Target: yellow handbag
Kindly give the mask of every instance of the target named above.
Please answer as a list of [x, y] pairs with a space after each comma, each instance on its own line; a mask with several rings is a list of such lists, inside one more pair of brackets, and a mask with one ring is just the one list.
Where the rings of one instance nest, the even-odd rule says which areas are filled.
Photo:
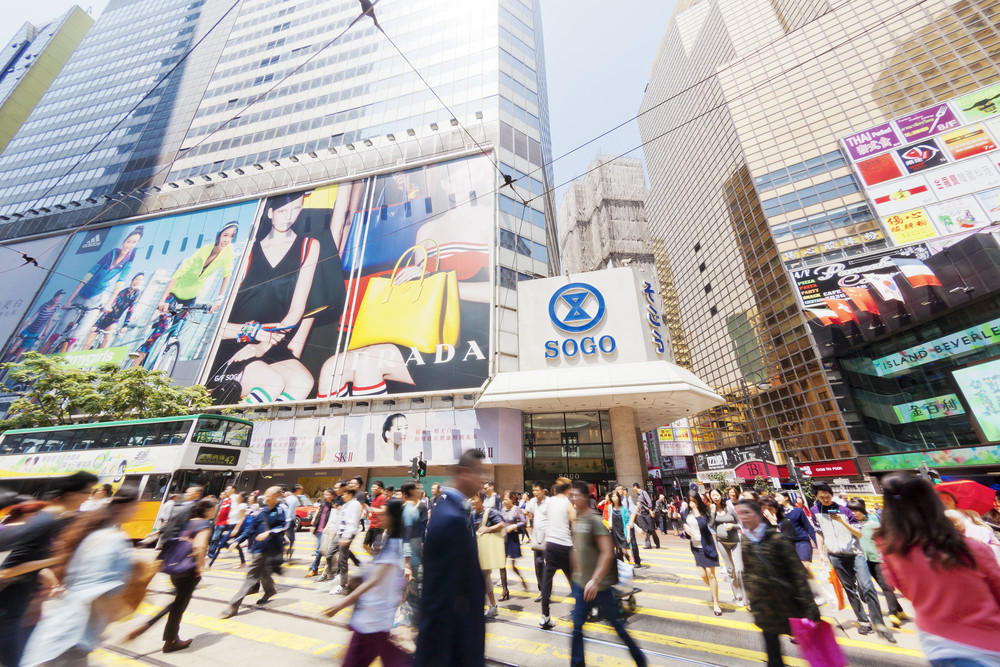
[[[401, 255], [389, 278], [377, 277], [370, 280], [359, 308], [347, 350], [352, 350], [371, 345], [388, 343], [415, 348], [423, 353], [433, 354], [439, 344], [457, 345], [459, 335], [459, 305], [457, 275], [455, 271], [440, 271], [440, 248], [435, 241], [424, 241], [435, 246], [437, 262], [434, 271], [428, 271], [428, 253], [423, 244], [412, 246]], [[418, 252], [424, 254], [419, 277], [395, 284], [400, 269], [414, 266]]]

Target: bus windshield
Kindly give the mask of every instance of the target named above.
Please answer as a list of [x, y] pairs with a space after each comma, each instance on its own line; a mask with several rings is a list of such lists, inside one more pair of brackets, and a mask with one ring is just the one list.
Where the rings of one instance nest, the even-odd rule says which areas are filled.
[[248, 447], [251, 428], [250, 424], [218, 418], [211, 418], [203, 417], [198, 420], [192, 439], [194, 443], [209, 444], [222, 444], [241, 447]]

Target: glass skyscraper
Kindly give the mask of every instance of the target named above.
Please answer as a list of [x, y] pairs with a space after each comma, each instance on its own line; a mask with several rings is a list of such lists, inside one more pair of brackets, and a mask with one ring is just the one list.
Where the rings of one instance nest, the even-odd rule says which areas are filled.
[[696, 441], [701, 451], [775, 441], [779, 451], [807, 462], [847, 459], [869, 450], [872, 436], [841, 366], [827, 356], [811, 335], [792, 273], [805, 267], [862, 256], [894, 245], [886, 226], [870, 207], [838, 139], [900, 115], [988, 85], [1000, 78], [1000, 4], [996, 0], [911, 2], [882, 0], [842, 3], [812, 0], [729, 2], [723, 0], [679, 1], [652, 70], [639, 121], [652, 188], [646, 205], [665, 290], [677, 296], [678, 312], [670, 331], [684, 353], [677, 357], [727, 399], [727, 404], [697, 417]]

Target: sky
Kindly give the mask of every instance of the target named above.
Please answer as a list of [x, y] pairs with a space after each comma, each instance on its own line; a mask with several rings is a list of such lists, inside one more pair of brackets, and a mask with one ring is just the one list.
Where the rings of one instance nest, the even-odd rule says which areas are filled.
[[[651, 67], [674, 6], [674, 0], [632, 0], [622, 12], [625, 3], [605, 0], [541, 0], [553, 151], [553, 158], [557, 158], [635, 115], [638, 111]], [[557, 159], [554, 165], [555, 185], [560, 185], [583, 174], [597, 155], [619, 155], [641, 144], [637, 123], [633, 120], [629, 125], [564, 158]], [[71, 0], [33, 0], [29, 2], [6, 0], [0, 37], [6, 40], [26, 19], [37, 25], [60, 15], [75, 3]], [[107, 0], [80, 0], [79, 5], [97, 18], [107, 4]], [[566, 187], [560, 187], [555, 195], [558, 204]], [[632, 156], [642, 157], [640, 150]]]

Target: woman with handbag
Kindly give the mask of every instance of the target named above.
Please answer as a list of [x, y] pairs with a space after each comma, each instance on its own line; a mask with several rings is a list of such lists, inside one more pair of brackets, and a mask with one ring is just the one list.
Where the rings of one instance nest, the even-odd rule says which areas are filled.
[[173, 601], [161, 609], [158, 614], [125, 636], [127, 641], [134, 640], [150, 628], [164, 616], [168, 616], [163, 635], [163, 652], [167, 653], [182, 650], [190, 646], [192, 640], [180, 640], [179, 635], [180, 622], [196, 587], [200, 580], [212, 532], [212, 521], [217, 501], [211, 498], [205, 498], [195, 502], [189, 521], [178, 538], [167, 543], [187, 542], [190, 546], [184, 545], [185, 557], [172, 559], [169, 553], [172, 547], [165, 545], [162, 553], [163, 559], [163, 571], [168, 573], [175, 588], [175, 596]]
[[[505, 557], [511, 561], [511, 569], [520, 579], [524, 590], [528, 589], [526, 581], [519, 571], [516, 566], [516, 560], [521, 557], [520, 531], [526, 524], [526, 520], [520, 507], [515, 504], [517, 499], [513, 491], [508, 491], [503, 494], [502, 508], [500, 512], [504, 522], [504, 531], [503, 529]], [[509, 600], [510, 596], [508, 587], [506, 563], [500, 570], [502, 589], [501, 601]]]
[[616, 490], [610, 493], [610, 503], [608, 507], [608, 513], [613, 546], [617, 560], [628, 563], [630, 562], [629, 553], [630, 544], [628, 539], [629, 531], [633, 519], [630, 515], [626, 504], [623, 503], [620, 493]]
[[702, 579], [711, 591], [713, 607], [713, 611], [716, 616], [721, 616], [722, 612], [719, 605], [718, 588], [718, 582], [715, 571], [719, 564], [718, 554], [711, 528], [714, 523], [714, 519], [710, 511], [697, 491], [691, 491], [689, 496], [688, 511], [685, 521], [685, 527], [696, 565], [700, 568]]
[[883, 558], [883, 573], [886, 581], [913, 603], [922, 651], [932, 666], [996, 667], [1000, 661], [1000, 568], [988, 546], [961, 534], [947, 517], [942, 502], [929, 481], [909, 473], [895, 473], [882, 480], [884, 499], [881, 528], [875, 531], [875, 540]]
[[739, 605], [743, 604], [745, 597], [743, 580], [744, 574], [744, 568], [740, 543], [739, 520], [734, 510], [725, 504], [722, 495], [716, 488], [709, 493], [712, 501], [711, 513], [720, 554], [729, 577], [735, 603]]
[[790, 619], [808, 619], [816, 623], [821, 623], [820, 613], [808, 583], [808, 573], [800, 560], [791, 541], [782, 536], [764, 517], [759, 502], [742, 498], [736, 502], [736, 510], [742, 525], [742, 537], [741, 542], [746, 569], [744, 578], [747, 600], [756, 624], [763, 632], [768, 667], [779, 667], [785, 664], [781, 652], [780, 635], [792, 633]]
[[500, 512], [493, 508], [485, 508], [483, 503], [486, 497], [483, 491], [470, 497], [473, 513], [473, 530], [477, 538], [479, 554], [480, 565], [486, 585], [487, 595], [489, 606], [485, 618], [495, 618], [498, 614], [497, 604], [492, 583], [492, 569], [503, 569], [506, 563], [502, 536], [505, 524]]
[[60, 538], [55, 553], [56, 557], [69, 559], [63, 581], [64, 589], [60, 603], [50, 611], [46, 611], [29, 639], [20, 667], [32, 667], [46, 663], [57, 665], [85, 664], [87, 655], [98, 645], [100, 636], [108, 624], [121, 617], [118, 596], [124, 591], [133, 569], [133, 545], [120, 526], [132, 516], [137, 508], [137, 495], [132, 489], [121, 489], [105, 507], [83, 514], [67, 528]]

